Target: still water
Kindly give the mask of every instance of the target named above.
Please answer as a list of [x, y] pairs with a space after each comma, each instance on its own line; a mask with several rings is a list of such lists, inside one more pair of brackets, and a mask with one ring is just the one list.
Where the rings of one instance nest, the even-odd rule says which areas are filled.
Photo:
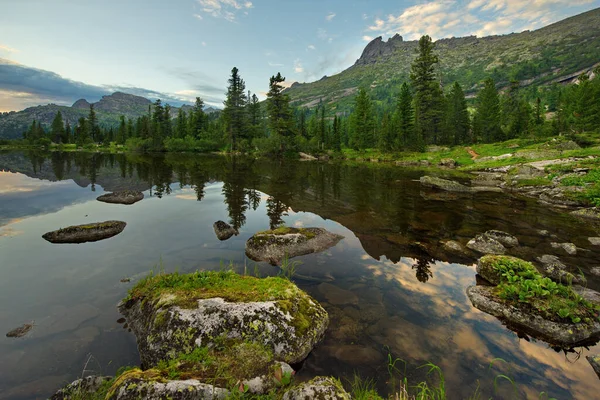
[[[188, 272], [198, 269], [219, 269], [221, 263], [233, 262], [237, 271], [265, 276], [278, 274], [277, 268], [247, 259], [244, 252], [245, 241], [257, 231], [279, 225], [323, 227], [346, 238], [327, 252], [299, 257], [297, 284], [320, 302], [330, 314], [331, 322], [324, 341], [311, 353], [296, 376], [303, 380], [318, 375], [333, 375], [346, 382], [355, 374], [375, 380], [382, 393], [391, 389], [393, 382], [388, 375], [388, 356], [401, 359], [396, 365], [411, 383], [427, 378], [423, 363], [432, 362], [443, 370], [449, 399], [462, 399], [478, 391], [486, 398], [538, 398], [541, 392], [558, 399], [599, 399], [600, 382], [583, 356], [600, 352], [600, 345], [563, 352], [510, 330], [497, 319], [473, 308], [464, 290], [475, 283], [475, 259], [460, 258], [444, 253], [440, 241], [453, 239], [464, 244], [476, 234], [495, 228], [518, 236], [521, 256], [531, 260], [542, 254], [557, 254], [565, 264], [579, 267], [588, 279], [588, 287], [600, 290], [600, 280], [587, 272], [598, 263], [600, 250], [589, 243], [589, 236], [600, 236], [598, 228], [531, 200], [492, 193], [455, 197], [422, 190], [417, 180], [424, 173], [383, 165], [306, 163], [173, 154], [153, 156], [70, 153], [0, 152], [0, 399], [43, 399], [59, 387], [83, 375], [96, 374], [112, 375], [121, 366], [140, 363], [134, 336], [121, 325], [116, 305], [134, 282], [155, 267]], [[53, 245], [42, 239], [42, 234], [68, 225], [119, 219], [128, 223], [123, 233], [106, 241], [75, 245]], [[124, 189], [143, 190], [146, 198], [133, 206], [104, 204], [95, 200], [101, 193]], [[239, 234], [222, 243], [216, 238], [211, 224], [221, 219], [239, 228]], [[580, 248], [576, 257], [567, 257], [551, 247], [550, 242], [573, 242]], [[23, 339], [10, 339], [3, 333], [34, 320], [35, 328]], [[510, 376], [516, 386], [501, 378], [494, 389], [494, 378], [501, 374]]]

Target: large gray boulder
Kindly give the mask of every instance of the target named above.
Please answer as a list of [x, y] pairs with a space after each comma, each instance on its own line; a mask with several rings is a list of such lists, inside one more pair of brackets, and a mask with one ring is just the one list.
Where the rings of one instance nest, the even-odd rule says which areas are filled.
[[466, 247], [470, 249], [478, 252], [482, 254], [494, 254], [498, 255], [505, 254], [506, 250], [503, 244], [495, 239], [485, 235], [485, 234], [478, 235], [467, 243]]
[[214, 230], [217, 237], [221, 242], [227, 240], [233, 236], [238, 234], [238, 231], [228, 224], [223, 221], [219, 220], [213, 224]]
[[579, 284], [587, 282], [586, 281], [582, 274], [574, 274], [568, 271], [568, 267], [560, 261], [559, 257], [552, 255], [543, 255], [537, 258], [538, 263], [539, 261], [541, 271], [553, 281], [565, 284], [577, 283]]
[[596, 341], [600, 338], [600, 324], [597, 320], [588, 324], [581, 323], [575, 324], [571, 323], [557, 322], [545, 319], [535, 313], [527, 312], [508, 303], [500, 301], [495, 293], [495, 287], [479, 286], [470, 286], [467, 290], [467, 294], [473, 305], [480, 310], [499, 318], [521, 329], [530, 335], [548, 342], [555, 345], [566, 347], [571, 347], [580, 344]]
[[79, 243], [92, 242], [107, 239], [117, 235], [123, 231], [126, 226], [126, 223], [121, 221], [108, 221], [102, 222], [73, 226], [46, 233], [42, 236], [44, 239], [52, 243]]
[[246, 255], [251, 259], [255, 261], [266, 261], [274, 265], [278, 265], [285, 257], [292, 258], [298, 256], [319, 252], [334, 246], [343, 238], [343, 236], [331, 233], [322, 228], [294, 228], [282, 227], [276, 229], [257, 233], [248, 240], [246, 244]]
[[69, 384], [57, 391], [54, 395], [50, 397], [50, 400], [72, 400], [89, 398], [96, 392], [104, 385], [111, 381], [112, 377], [98, 376], [89, 376], [78, 380], [77, 380]]
[[142, 192], [138, 191], [125, 190], [106, 194], [102, 195], [97, 198], [98, 201], [107, 203], [116, 204], [131, 205], [143, 199], [144, 195]]
[[294, 387], [284, 394], [283, 400], [304, 400], [311, 399], [344, 400], [350, 400], [351, 396], [346, 392], [338, 380], [327, 377], [317, 377], [312, 380]]
[[[289, 363], [297, 363], [303, 360], [323, 337], [329, 321], [327, 313], [318, 303], [291, 282], [279, 277], [260, 279], [231, 273], [199, 272], [187, 278], [185, 287], [178, 287], [183, 278], [175, 278], [171, 275], [161, 275], [150, 279], [133, 288], [129, 297], [118, 306], [136, 337], [143, 367], [155, 366], [161, 361], [172, 359], [182, 353], [189, 353], [199, 347], [213, 346], [220, 340], [241, 340], [262, 345], [274, 354], [274, 360]], [[162, 290], [152, 290], [155, 284]], [[188, 287], [198, 286], [195, 290]]]

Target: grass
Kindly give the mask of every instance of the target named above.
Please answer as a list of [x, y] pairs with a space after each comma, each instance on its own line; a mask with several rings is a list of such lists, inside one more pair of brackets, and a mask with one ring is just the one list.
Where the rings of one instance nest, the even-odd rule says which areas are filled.
[[573, 291], [570, 286], [554, 282], [550, 278], [542, 276], [531, 263], [511, 257], [497, 256], [486, 256], [481, 260], [489, 264], [500, 279], [500, 283], [495, 291], [499, 298], [521, 308], [528, 308], [545, 318], [556, 322], [587, 323], [598, 320], [598, 315], [600, 311], [600, 307], [589, 302]]
[[181, 274], [177, 272], [169, 274], [157, 274], [152, 273], [131, 288], [125, 301], [151, 299], [156, 299], [168, 294], [174, 294], [173, 305], [193, 307], [198, 299], [203, 299], [219, 297], [231, 302], [246, 302], [287, 300], [292, 299], [300, 290], [288, 280], [281, 277], [270, 277], [261, 279], [249, 276], [239, 275], [229, 269], [220, 271], [198, 271], [188, 274]]

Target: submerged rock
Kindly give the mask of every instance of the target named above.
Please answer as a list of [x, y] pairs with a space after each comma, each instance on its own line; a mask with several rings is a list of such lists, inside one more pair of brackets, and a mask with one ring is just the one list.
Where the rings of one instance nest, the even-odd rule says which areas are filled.
[[32, 323], [27, 323], [10, 331], [6, 333], [6, 337], [13, 338], [19, 338], [23, 337], [32, 330], [34, 326], [34, 322], [30, 322]]
[[497, 187], [485, 186], [466, 186], [457, 182], [436, 177], [428, 176], [421, 176], [420, 181], [421, 185], [431, 188], [447, 191], [461, 193], [491, 192], [502, 192], [502, 189]]
[[[222, 338], [260, 344], [271, 351], [278, 362], [295, 363], [302, 361], [322, 338], [328, 324], [328, 313], [315, 301], [289, 281], [278, 277], [259, 279], [247, 276], [239, 276], [232, 272], [199, 272], [179, 278], [175, 275], [162, 275], [152, 278], [132, 289], [129, 296], [119, 307], [136, 336], [143, 367], [155, 366], [160, 360], [169, 360], [181, 353], [188, 353], [199, 347], [214, 346]], [[182, 280], [187, 283], [183, 286], [178, 286]], [[155, 284], [162, 289], [153, 290]]]
[[514, 247], [519, 246], [519, 242], [516, 237], [505, 232], [497, 230], [490, 230], [486, 232], [485, 231], [484, 236], [493, 239], [497, 241], [506, 247]]
[[219, 220], [213, 224], [214, 231], [217, 237], [221, 242], [227, 240], [233, 236], [238, 234], [238, 231], [228, 224], [223, 221]]
[[286, 256], [290, 258], [322, 251], [334, 246], [343, 238], [343, 236], [331, 233], [322, 228], [303, 228], [299, 229], [295, 228], [282, 227], [276, 229], [258, 233], [252, 236], [246, 243], [246, 255], [251, 259], [255, 261], [266, 261], [274, 265], [278, 265]]
[[498, 255], [506, 253], [506, 248], [497, 240], [487, 236], [483, 234], [478, 235], [467, 243], [466, 247], [470, 249], [478, 252], [484, 254], [496, 254]]
[[596, 354], [597, 355], [590, 355], [586, 356], [586, 358], [591, 365], [598, 377], [600, 378], [600, 355]]
[[144, 195], [142, 192], [138, 191], [125, 190], [106, 194], [102, 195], [97, 198], [98, 201], [107, 203], [116, 204], [131, 205], [143, 199]]
[[597, 341], [600, 337], [600, 324], [597, 320], [589, 324], [578, 323], [578, 324], [551, 321], [533, 313], [525, 311], [505, 302], [500, 301], [494, 293], [495, 287], [477, 286], [470, 286], [467, 290], [467, 294], [473, 305], [480, 310], [497, 317], [523, 330], [527, 333], [555, 345], [569, 347], [584, 343], [593, 342]]
[[333, 378], [325, 377], [317, 377], [309, 381], [293, 388], [284, 394], [283, 400], [296, 400], [317, 399], [340, 400], [350, 400], [351, 396], [345, 391], [339, 381]]
[[567, 284], [574, 283], [585, 283], [585, 278], [579, 275], [575, 275], [568, 271], [568, 267], [560, 261], [558, 257], [553, 255], [543, 255], [537, 258], [538, 262], [541, 264], [541, 269], [544, 274], [554, 281]]
[[108, 221], [104, 222], [73, 226], [46, 233], [42, 236], [44, 239], [52, 243], [81, 243], [98, 241], [112, 237], [119, 234], [124, 230], [126, 223], [121, 221]]

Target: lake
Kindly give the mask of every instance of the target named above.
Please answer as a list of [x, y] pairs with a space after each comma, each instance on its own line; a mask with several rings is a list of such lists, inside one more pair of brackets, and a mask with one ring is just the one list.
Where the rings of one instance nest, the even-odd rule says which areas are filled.
[[[542, 254], [557, 254], [565, 264], [578, 266], [588, 279], [588, 287], [600, 290], [600, 279], [589, 274], [590, 268], [599, 266], [600, 248], [594, 248], [586, 238], [600, 235], [597, 227], [530, 199], [494, 193], [461, 196], [424, 190], [417, 179], [427, 172], [380, 164], [365, 164], [259, 160], [182, 154], [153, 155], [38, 152], [0, 152], [0, 399], [43, 399], [66, 383], [88, 374], [113, 375], [119, 367], [140, 363], [134, 337], [121, 321], [116, 306], [134, 282], [153, 270], [189, 272], [199, 269], [216, 270], [232, 264], [236, 272], [262, 276], [278, 275], [278, 267], [252, 261], [245, 256], [245, 242], [256, 232], [283, 224], [299, 227], [323, 227], [345, 237], [338, 245], [322, 253], [298, 257], [296, 284], [320, 302], [332, 319], [324, 341], [317, 346], [298, 371], [297, 378], [303, 380], [319, 375], [333, 375], [346, 383], [354, 374], [373, 379], [382, 393], [391, 390], [400, 378], [389, 378], [388, 359], [401, 359], [394, 366], [411, 382], [417, 383], [427, 377], [427, 368], [418, 368], [429, 362], [441, 367], [450, 399], [465, 398], [478, 391], [486, 398], [537, 398], [543, 392], [552, 398], [598, 399], [600, 383], [584, 355], [600, 352], [600, 346], [562, 351], [507, 328], [501, 321], [474, 308], [465, 293], [467, 287], [476, 283], [475, 258], [461, 258], [445, 253], [439, 241], [456, 240], [464, 244], [477, 234], [493, 228], [513, 234], [520, 240], [522, 257], [531, 260]], [[119, 219], [128, 223], [123, 233], [103, 241], [76, 245], [47, 243], [41, 235], [64, 226]], [[145, 199], [131, 206], [107, 204], [95, 201], [102, 193], [127, 189], [144, 191]], [[219, 219], [239, 228], [239, 235], [221, 243], [211, 227]], [[7, 338], [3, 333], [34, 320], [34, 329], [24, 338]], [[568, 256], [551, 247], [551, 242], [573, 242], [579, 249], [576, 256]], [[514, 385], [504, 378], [493, 381], [501, 374], [512, 378]]]

